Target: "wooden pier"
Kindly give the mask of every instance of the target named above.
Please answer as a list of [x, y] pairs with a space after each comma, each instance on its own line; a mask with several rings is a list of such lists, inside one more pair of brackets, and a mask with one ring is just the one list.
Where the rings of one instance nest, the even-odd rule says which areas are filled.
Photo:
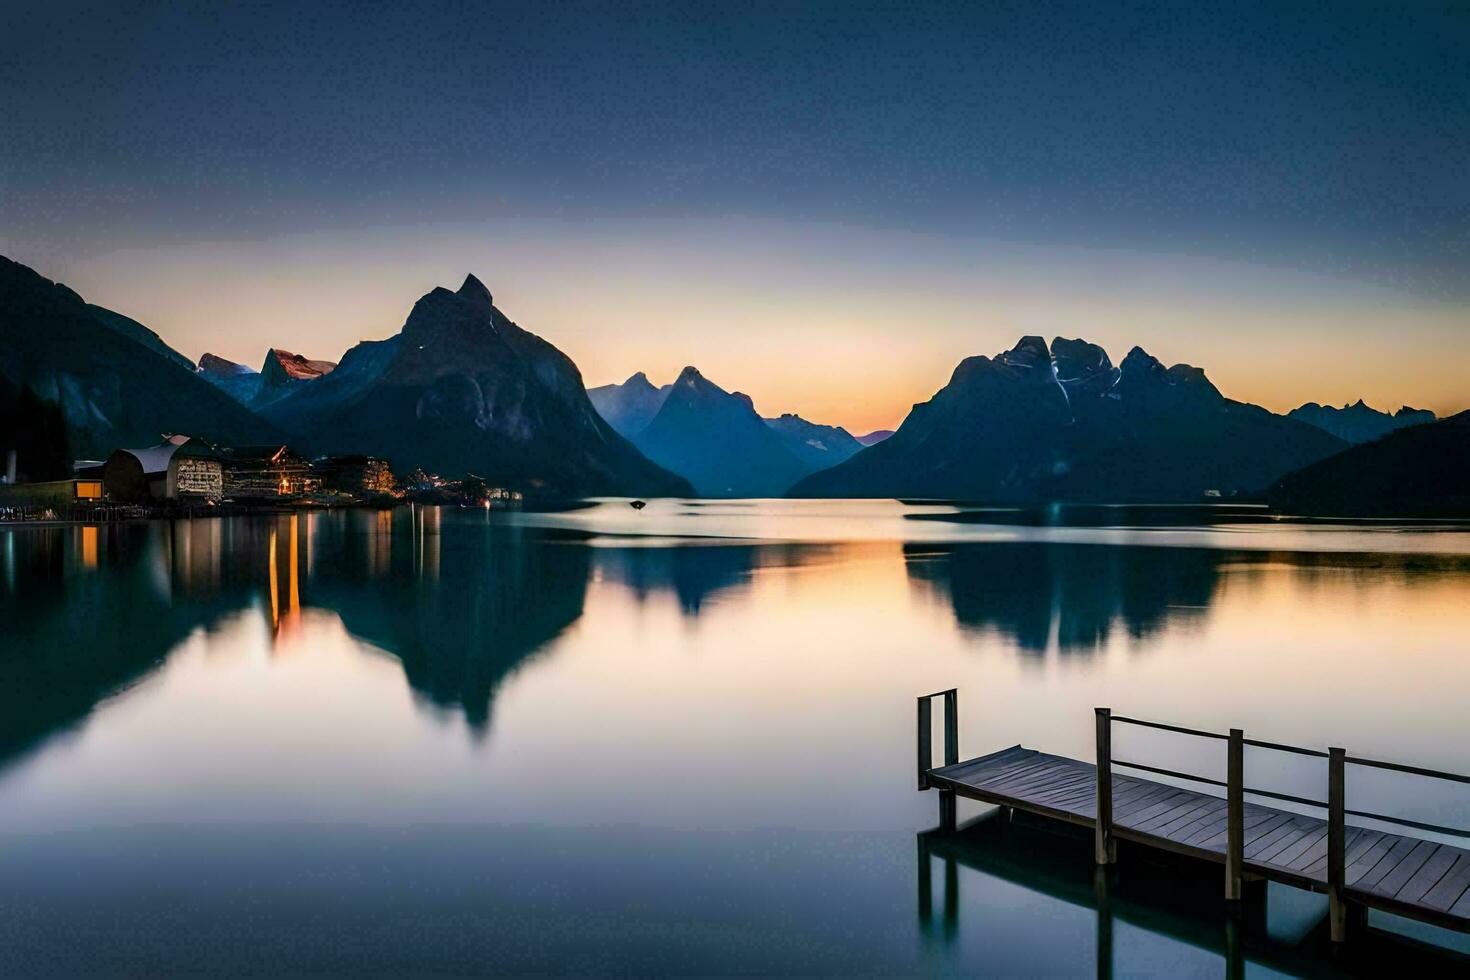
[[[1223, 895], [1229, 901], [1240, 901], [1246, 880], [1274, 881], [1329, 895], [1331, 939], [1342, 942], [1354, 921], [1365, 922], [1367, 909], [1375, 909], [1463, 932], [1470, 932], [1470, 851], [1424, 837], [1407, 836], [1347, 823], [1348, 816], [1468, 839], [1464, 830], [1346, 809], [1346, 770], [1350, 764], [1466, 783], [1470, 777], [1349, 756], [1339, 747], [1323, 751], [1245, 738], [1238, 728], [1226, 735], [1114, 715], [1106, 708], [1096, 709], [1097, 762], [1090, 763], [1045, 753], [1019, 745], [960, 762], [958, 748], [958, 694], [954, 689], [918, 698], [918, 789], [939, 789], [941, 824], [953, 826], [958, 796], [1092, 828], [1096, 863], [1106, 865], [1116, 861], [1116, 840], [1127, 840], [1193, 859], [1215, 862], [1224, 868]], [[1222, 781], [1114, 758], [1111, 748], [1112, 725], [1127, 724], [1225, 742], [1227, 779]], [[1324, 802], [1245, 786], [1243, 757], [1246, 746], [1326, 759], [1330, 797]], [[933, 767], [931, 703], [937, 697], [944, 701], [944, 765]], [[1115, 767], [1188, 781], [1224, 790], [1217, 795], [1150, 779], [1113, 773]], [[1245, 801], [1247, 794], [1325, 810], [1323, 818]]]

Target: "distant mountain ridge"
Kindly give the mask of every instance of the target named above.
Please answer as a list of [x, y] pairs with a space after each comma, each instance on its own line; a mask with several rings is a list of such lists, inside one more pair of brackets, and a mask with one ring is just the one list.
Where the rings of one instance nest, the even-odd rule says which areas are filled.
[[1283, 474], [1339, 451], [1346, 443], [1308, 424], [1225, 398], [1199, 368], [1184, 364], [1167, 367], [1137, 346], [1117, 367], [1099, 345], [1057, 337], [1050, 346], [1040, 337], [1029, 336], [995, 357], [968, 357], [957, 366], [949, 383], [927, 402], [916, 405], [895, 435], [837, 466], [804, 479], [791, 490], [795, 496], [886, 496], [1026, 502], [1053, 500], [1192, 500], [1212, 494], [1260, 493]]
[[780, 496], [811, 469], [787, 447], [787, 440], [775, 431], [756, 412], [750, 397], [740, 392], [729, 392], [705, 378], [695, 367], [685, 367], [667, 393], [655, 417], [633, 438], [636, 445], [652, 460], [689, 480], [699, 495], [713, 497], [763, 497]]
[[765, 419], [766, 424], [782, 438], [788, 449], [813, 471], [828, 468], [846, 460], [864, 448], [845, 428], [814, 423], [792, 413], [785, 413], [778, 417]]
[[633, 439], [647, 427], [662, 406], [672, 386], [655, 387], [641, 370], [621, 384], [610, 384], [588, 389], [588, 396], [603, 419], [625, 438]]
[[1356, 403], [1338, 408], [1310, 402], [1288, 412], [1287, 416], [1311, 424], [1348, 442], [1356, 444], [1375, 440], [1401, 428], [1435, 422], [1437, 417], [1432, 411], [1404, 406], [1392, 414], [1373, 409], [1360, 399]]
[[[673, 384], [655, 387], [644, 372], [637, 372], [625, 382], [589, 389], [589, 396], [605, 420], [658, 463], [690, 479], [701, 494], [709, 496], [782, 496], [800, 477], [843, 461], [863, 448], [844, 428], [813, 423], [789, 412], [775, 418], [761, 418], [748, 395], [719, 388], [692, 366], [686, 367]], [[757, 422], [770, 432], [760, 432]]]
[[880, 429], [855, 437], [857, 442], [864, 448], [872, 446], [884, 441], [894, 434], [894, 430]]

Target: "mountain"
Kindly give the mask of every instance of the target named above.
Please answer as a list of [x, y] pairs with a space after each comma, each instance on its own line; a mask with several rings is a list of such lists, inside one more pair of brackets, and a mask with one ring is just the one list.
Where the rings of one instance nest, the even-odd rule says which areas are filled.
[[275, 386], [293, 381], [301, 381], [314, 380], [328, 374], [337, 367], [337, 363], [323, 360], [311, 360], [302, 355], [277, 348], [271, 348], [268, 352], [260, 374], [268, 385]]
[[436, 287], [417, 301], [398, 335], [385, 341], [363, 342], [351, 349], [333, 370], [307, 383], [287, 385], [284, 394], [260, 406], [261, 413], [290, 432], [310, 452], [365, 453], [387, 457], [396, 468], [422, 467], [448, 476], [472, 472], [495, 484], [547, 495], [688, 495], [690, 484], [653, 464], [606, 423], [593, 408], [575, 363], [551, 344], [513, 323], [494, 305], [489, 290], [471, 274], [457, 291]]
[[728, 392], [702, 376], [695, 367], [686, 367], [670, 388], [657, 414], [635, 438], [635, 443], [650, 459], [690, 480], [699, 495], [711, 497], [766, 497], [783, 495], [797, 480], [809, 473], [811, 468], [787, 447], [787, 439], [773, 429], [756, 412], [748, 395]]
[[662, 406], [671, 386], [655, 387], [641, 370], [622, 383], [599, 386], [588, 390], [588, 396], [603, 419], [625, 438], [632, 439], [646, 428]]
[[894, 430], [879, 429], [854, 438], [862, 447], [869, 447], [885, 441], [894, 434]]
[[261, 373], [249, 367], [206, 352], [200, 359], [197, 370], [200, 376], [243, 404], [251, 405], [259, 395], [262, 387]]
[[795, 496], [915, 497], [1030, 502], [1059, 499], [1120, 501], [1200, 499], [1209, 494], [1258, 493], [1286, 473], [1341, 450], [1344, 442], [1305, 423], [1225, 398], [1199, 368], [1181, 364], [1168, 368], [1137, 346], [1115, 367], [1103, 348], [1085, 341], [1057, 338], [1050, 347], [1040, 337], [1025, 337], [1012, 349], [994, 357], [968, 357], [957, 366], [948, 384], [927, 402], [916, 405], [894, 436], [835, 467], [804, 479], [791, 490]]
[[1268, 499], [1274, 509], [1294, 514], [1336, 516], [1389, 517], [1470, 517], [1470, 410], [1436, 422], [1399, 429], [1374, 442], [1362, 443], [1283, 477], [1269, 490]]
[[777, 418], [765, 420], [766, 424], [781, 437], [787, 448], [812, 471], [828, 468], [844, 461], [864, 448], [854, 437], [843, 428], [812, 423], [794, 414], [786, 413]]
[[1338, 408], [1310, 402], [1288, 412], [1288, 417], [1295, 418], [1328, 432], [1350, 443], [1370, 442], [1399, 429], [1437, 421], [1432, 411], [1403, 406], [1393, 415], [1372, 408], [1360, 400], [1355, 403]]
[[74, 455], [101, 459], [115, 448], [157, 444], [160, 434], [181, 432], [220, 442], [268, 442], [281, 433], [196, 374], [189, 361], [135, 321], [88, 303], [65, 286], [46, 279], [27, 267], [0, 256], [0, 372], [15, 388], [26, 384], [42, 398], [59, 405], [70, 430]]
[[124, 336], [137, 342], [179, 365], [192, 369], [193, 365], [187, 358], [167, 345], [159, 335], [142, 324], [126, 316], [100, 306], [87, 304], [88, 309], [95, 319]]

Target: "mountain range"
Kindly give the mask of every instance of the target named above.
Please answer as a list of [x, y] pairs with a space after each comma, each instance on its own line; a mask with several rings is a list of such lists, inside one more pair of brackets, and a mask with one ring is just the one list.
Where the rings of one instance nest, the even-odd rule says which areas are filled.
[[623, 383], [589, 389], [589, 396], [603, 418], [653, 460], [688, 478], [702, 497], [770, 497], [784, 495], [798, 479], [845, 460], [861, 450], [861, 444], [843, 428], [817, 424], [790, 413], [774, 418], [761, 418], [748, 394], [726, 391], [691, 366], [684, 369], [674, 383], [656, 388], [641, 371]]
[[1025, 502], [1060, 499], [1126, 501], [1186, 500], [1262, 491], [1283, 475], [1341, 450], [1346, 442], [1311, 425], [1224, 397], [1200, 369], [1184, 364], [1167, 367], [1137, 346], [1116, 367], [1102, 346], [1058, 337], [1049, 345], [1040, 337], [1029, 336], [996, 357], [968, 357], [957, 366], [948, 384], [927, 402], [916, 405], [894, 435], [837, 466], [806, 477], [791, 490], [795, 496], [910, 497]]
[[207, 353], [196, 366], [145, 325], [101, 306], [11, 260], [0, 258], [0, 393], [19, 427], [50, 431], [62, 423], [73, 455], [100, 459], [113, 449], [154, 444], [163, 433], [183, 433], [230, 445], [288, 441], [306, 453], [363, 453], [385, 457], [400, 471], [420, 467], [452, 477], [471, 472], [495, 483], [549, 497], [616, 495], [911, 497], [1030, 503], [1054, 500], [1175, 501], [1264, 493], [1280, 507], [1329, 513], [1446, 513], [1469, 509], [1459, 463], [1470, 443], [1470, 415], [1435, 422], [1432, 413], [1406, 407], [1391, 415], [1358, 403], [1337, 409], [1310, 403], [1284, 416], [1225, 397], [1196, 366], [1167, 366], [1136, 346], [1117, 366], [1104, 348], [1080, 339], [1024, 337], [1007, 352], [962, 360], [943, 389], [913, 409], [896, 432], [861, 437], [790, 414], [764, 419], [746, 394], [721, 388], [692, 366], [660, 388], [640, 372], [624, 383], [586, 390], [576, 365], [557, 348], [509, 320], [473, 274], [456, 290], [435, 288], [417, 300], [397, 336], [357, 344], [336, 363], [272, 347], [259, 371]]
[[1373, 409], [1360, 400], [1355, 403], [1338, 408], [1310, 402], [1288, 412], [1286, 416], [1306, 422], [1332, 434], [1347, 442], [1355, 444], [1373, 441], [1401, 428], [1434, 422], [1437, 418], [1432, 411], [1404, 406], [1392, 414]]
[[577, 367], [555, 347], [504, 317], [479, 279], [469, 275], [457, 292], [437, 287], [418, 301], [397, 337], [357, 344], [338, 365], [272, 349], [260, 373], [208, 354], [197, 368], [150, 330], [129, 318], [83, 301], [75, 292], [7, 259], [0, 262], [0, 390], [28, 388], [62, 410], [75, 454], [100, 458], [117, 448], [153, 445], [163, 433], [186, 433], [213, 442], [236, 445], [287, 441], [309, 453], [367, 453], [384, 457], [403, 471], [419, 466], [451, 476], [472, 472], [494, 483], [549, 496], [690, 494], [690, 483], [652, 463], [603, 421], [590, 404]]

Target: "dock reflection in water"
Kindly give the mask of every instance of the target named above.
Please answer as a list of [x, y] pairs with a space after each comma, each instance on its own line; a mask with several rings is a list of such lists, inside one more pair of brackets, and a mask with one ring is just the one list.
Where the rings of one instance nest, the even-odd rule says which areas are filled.
[[[1121, 842], [1120, 863], [1107, 869], [1093, 864], [1090, 832], [1045, 822], [1022, 813], [1009, 817], [994, 809], [955, 830], [933, 829], [916, 834], [917, 919], [925, 943], [956, 944], [966, 929], [986, 932], [984, 921], [964, 922], [962, 890], [967, 880], [990, 887], [999, 881], [1091, 913], [1094, 927], [1093, 946], [1098, 978], [1158, 972], [1159, 959], [1139, 961], [1136, 948], [1118, 941], [1119, 928], [1140, 930], [1178, 947], [1173, 953], [1188, 961], [1198, 953], [1223, 961], [1223, 975], [1242, 978], [1251, 966], [1290, 976], [1352, 976], [1375, 975], [1448, 976], [1470, 972], [1470, 954], [1382, 930], [1371, 930], [1357, 937], [1349, 949], [1334, 949], [1327, 929], [1325, 899], [1258, 881], [1248, 885], [1246, 898], [1234, 909], [1221, 898], [1220, 876], [1215, 866], [1183, 867], [1177, 862], [1160, 861], [1145, 848]], [[1285, 907], [1273, 915], [1273, 902]]]

